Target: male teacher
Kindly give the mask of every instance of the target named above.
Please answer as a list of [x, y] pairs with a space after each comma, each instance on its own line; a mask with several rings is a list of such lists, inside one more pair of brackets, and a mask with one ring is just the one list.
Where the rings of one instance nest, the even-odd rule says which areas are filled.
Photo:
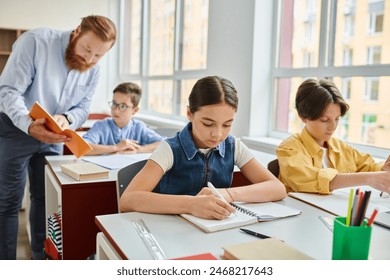
[[18, 226], [18, 211], [21, 207], [27, 175], [29, 176], [30, 194], [30, 214], [32, 259], [40, 259], [44, 258], [43, 247], [46, 227], [45, 208], [44, 175], [45, 156], [61, 154], [63, 148], [61, 143], [70, 140], [65, 136], [53, 133], [45, 128], [45, 119], [32, 120], [29, 116], [29, 110], [37, 100], [54, 118], [61, 127], [75, 129], [81, 125], [87, 118], [92, 99], [99, 77], [99, 67], [97, 63], [111, 48], [114, 44], [116, 39], [116, 28], [114, 23], [106, 17], [92, 15], [82, 18], [80, 25], [73, 31], [61, 31], [50, 29], [36, 29], [23, 33], [14, 44], [12, 52], [0, 77], [0, 259], [16, 260], [16, 254]]

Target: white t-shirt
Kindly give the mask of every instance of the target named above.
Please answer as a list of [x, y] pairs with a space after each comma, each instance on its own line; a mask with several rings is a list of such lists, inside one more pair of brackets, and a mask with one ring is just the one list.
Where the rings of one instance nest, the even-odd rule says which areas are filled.
[[325, 168], [333, 168], [333, 167], [329, 159], [329, 155], [328, 148], [321, 147], [323, 151], [322, 164], [324, 169]]
[[[174, 161], [173, 154], [172, 150], [170, 146], [166, 141], [162, 141], [160, 145], [157, 148], [152, 154], [149, 159], [155, 161], [163, 169], [164, 173], [171, 169]], [[234, 162], [237, 167], [240, 168], [243, 166], [253, 158], [254, 158], [248, 147], [237, 138], [235, 138], [235, 145]], [[200, 152], [207, 154], [211, 149], [199, 149]]]

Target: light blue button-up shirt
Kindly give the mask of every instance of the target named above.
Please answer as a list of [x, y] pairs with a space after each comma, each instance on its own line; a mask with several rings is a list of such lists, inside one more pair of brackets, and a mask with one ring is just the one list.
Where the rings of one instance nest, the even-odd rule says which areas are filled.
[[97, 85], [99, 74], [99, 66], [97, 65], [84, 72], [69, 69], [65, 62], [65, 51], [69, 42], [71, 31], [61, 31], [50, 29], [36, 29], [24, 33], [15, 43], [7, 64], [0, 77], [0, 111], [8, 115], [16, 127], [27, 133], [32, 120], [29, 116], [29, 111], [37, 100], [51, 115], [65, 113], [73, 117], [73, 122], [70, 128], [75, 129], [83, 124], [87, 118], [93, 94]]
[[120, 129], [114, 122], [112, 118], [108, 118], [101, 121], [96, 122], [92, 127], [83, 137], [86, 141], [93, 144], [110, 145], [118, 144], [121, 141], [125, 139], [129, 139], [137, 141], [141, 145], [145, 145], [150, 144], [164, 140], [165, 138], [156, 133], [155, 131], [147, 127], [145, 123], [139, 120], [131, 119], [127, 125]]

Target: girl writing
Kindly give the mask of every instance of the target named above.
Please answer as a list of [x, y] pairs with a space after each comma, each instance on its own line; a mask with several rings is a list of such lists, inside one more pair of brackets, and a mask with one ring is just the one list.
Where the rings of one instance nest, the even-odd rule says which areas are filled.
[[[229, 134], [231, 129], [238, 106], [238, 99], [236, 90], [230, 81], [215, 75], [198, 80], [191, 92], [187, 109], [188, 124], [173, 137], [165, 140], [160, 145], [153, 153], [142, 170], [136, 175], [120, 198], [120, 205], [121, 211], [133, 211], [168, 214], [181, 214], [186, 213], [203, 218], [212, 219], [224, 219], [236, 210], [228, 203], [233, 201], [254, 202], [276, 201], [284, 198], [286, 194], [283, 184], [256, 160], [249, 150], [240, 140]], [[252, 184], [245, 186], [230, 188], [235, 164]], [[212, 183], [218, 190], [225, 200], [219, 199], [207, 186], [208, 181]]]

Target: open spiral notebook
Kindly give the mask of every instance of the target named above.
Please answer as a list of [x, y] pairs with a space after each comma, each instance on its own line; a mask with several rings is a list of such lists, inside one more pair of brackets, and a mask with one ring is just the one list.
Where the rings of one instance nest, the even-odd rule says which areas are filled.
[[233, 228], [256, 223], [259, 222], [269, 221], [301, 214], [301, 211], [297, 209], [272, 202], [267, 202], [265, 203], [235, 203], [231, 204], [237, 209], [235, 215], [231, 214], [228, 218], [221, 220], [212, 220], [200, 218], [189, 214], [181, 214], [181, 216], [205, 232], [213, 232]]

